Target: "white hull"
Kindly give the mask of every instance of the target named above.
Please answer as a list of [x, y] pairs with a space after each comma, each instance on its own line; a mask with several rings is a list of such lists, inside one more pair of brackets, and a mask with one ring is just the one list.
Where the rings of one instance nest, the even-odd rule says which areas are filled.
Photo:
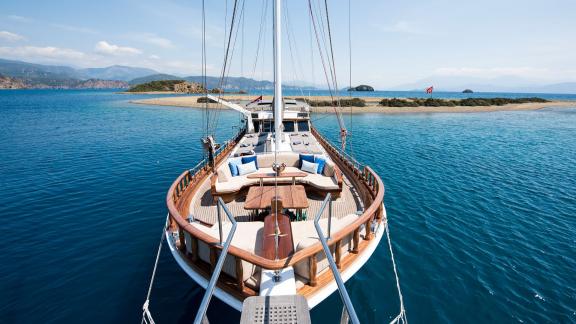
[[[348, 266], [345, 270], [341, 272], [341, 276], [344, 282], [347, 282], [370, 258], [379, 244], [385, 232], [385, 228], [384, 223], [375, 228], [373, 238], [355, 261]], [[208, 285], [209, 280], [205, 278], [188, 265], [180, 251], [176, 248], [174, 239], [170, 232], [166, 232], [167, 240], [171, 252], [174, 258], [182, 269], [199, 285], [205, 290]], [[336, 282], [332, 281], [331, 283], [319, 289], [312, 297], [307, 299], [309, 308], [312, 309], [338, 289]], [[241, 301], [218, 287], [215, 287], [214, 295], [222, 301], [241, 313], [242, 307], [242, 301]], [[383, 204], [383, 217], [385, 223], [387, 216], [385, 207]]]

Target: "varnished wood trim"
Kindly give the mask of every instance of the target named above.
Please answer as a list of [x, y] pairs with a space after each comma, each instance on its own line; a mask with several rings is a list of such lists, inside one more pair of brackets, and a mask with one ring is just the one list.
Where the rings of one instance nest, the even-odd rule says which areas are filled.
[[317, 279], [316, 281], [317, 273], [317, 258], [315, 253], [314, 255], [310, 256], [309, 259], [309, 285], [313, 287], [317, 285]]
[[[384, 187], [379, 177], [368, 167], [364, 167], [364, 173], [369, 174], [375, 180], [370, 183], [355, 176], [356, 169], [327, 142], [316, 130], [312, 128], [312, 133], [316, 136], [321, 145], [325, 148], [337, 165], [339, 165], [353, 183], [364, 197], [364, 204], [368, 206], [360, 217], [337, 232], [332, 234], [332, 242], [338, 241], [355, 231], [371, 217], [375, 214], [382, 203], [384, 194]], [[188, 171], [184, 172], [172, 185], [167, 194], [167, 203], [170, 217], [178, 224], [179, 228], [211, 246], [219, 242], [218, 238], [212, 236], [190, 225], [184, 217], [188, 215], [190, 203], [194, 193], [198, 190], [199, 185], [204, 181], [209, 174], [209, 170], [205, 168], [194, 175], [190, 175]], [[320, 242], [297, 252], [287, 258], [276, 260], [270, 260], [234, 246], [230, 246], [229, 254], [265, 269], [278, 270], [301, 262], [322, 250]], [[232, 142], [216, 159], [217, 164], [221, 162], [234, 146], [236, 142]], [[174, 199], [176, 190], [183, 178], [191, 179], [182, 193], [178, 193]]]
[[338, 269], [341, 269], [341, 240], [340, 240], [336, 242], [335, 247], [335, 262]]
[[360, 239], [359, 241], [360, 235], [360, 230], [358, 227], [353, 233], [353, 242], [352, 253], [353, 253], [357, 254], [359, 251], [359, 245]]

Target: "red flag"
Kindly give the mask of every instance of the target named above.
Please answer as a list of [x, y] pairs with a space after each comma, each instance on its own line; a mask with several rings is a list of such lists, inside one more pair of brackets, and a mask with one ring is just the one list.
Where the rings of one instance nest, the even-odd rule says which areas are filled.
[[425, 90], [427, 94], [432, 94], [432, 93], [434, 89], [434, 88], [435, 87], [431, 86], [425, 89]]
[[261, 101], [263, 99], [262, 95], [258, 97], [249, 103], [250, 104]]

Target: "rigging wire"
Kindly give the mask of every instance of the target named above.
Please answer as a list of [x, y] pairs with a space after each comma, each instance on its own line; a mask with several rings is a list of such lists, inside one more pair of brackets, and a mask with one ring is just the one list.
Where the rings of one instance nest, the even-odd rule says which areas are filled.
[[[261, 6], [260, 23], [259, 27], [258, 38], [254, 63], [252, 69], [251, 76], [249, 76], [253, 79], [254, 79], [258, 62], [259, 60], [259, 56], [263, 34], [265, 27], [268, 4], [269, 1], [265, 0], [261, 0], [264, 2]], [[255, 84], [251, 84], [251, 85], [248, 92], [250, 93], [255, 87]]]
[[289, 48], [290, 57], [292, 66], [293, 76], [294, 77], [293, 81], [296, 86], [300, 91], [301, 96], [305, 96], [304, 95], [302, 87], [298, 83], [298, 79], [303, 80], [299, 77], [303, 76], [302, 70], [303, 71], [301, 63], [298, 55], [297, 44], [294, 40], [294, 36], [292, 32], [290, 21], [290, 17], [287, 2], [285, 1], [283, 2], [284, 8], [284, 20]]
[[[352, 39], [351, 35], [352, 35], [351, 31], [352, 27], [351, 22], [351, 0], [348, 0], [348, 34], [349, 56], [349, 89], [353, 88], [352, 87]], [[350, 137], [349, 146], [350, 154], [354, 159], [353, 143], [354, 137], [353, 132], [354, 134], [353, 127], [353, 109], [351, 104], [349, 108], [350, 109], [349, 122], [349, 131], [348, 136]], [[352, 96], [352, 91], [348, 91], [351, 99]]]
[[[228, 33], [227, 42], [225, 48], [225, 52], [223, 65], [220, 78], [218, 85], [218, 89], [222, 90], [225, 81], [226, 73], [228, 67], [229, 61], [230, 47], [231, 45], [233, 32], [236, 19], [238, 0], [235, 0], [234, 3], [229, 32]], [[220, 112], [222, 109], [222, 105], [219, 105], [219, 107], [214, 114], [215, 115], [212, 119], [212, 124], [210, 125], [212, 134], [214, 134]], [[222, 99], [222, 92], [221, 90], [217, 98]]]

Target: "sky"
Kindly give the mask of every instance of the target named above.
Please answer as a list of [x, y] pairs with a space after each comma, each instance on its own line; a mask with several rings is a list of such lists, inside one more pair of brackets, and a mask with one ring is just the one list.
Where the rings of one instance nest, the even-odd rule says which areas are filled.
[[[382, 90], [414, 86], [419, 83], [450, 82], [491, 82], [509, 86], [523, 84], [545, 84], [576, 81], [576, 0], [492, 0], [474, 1], [460, 0], [410, 1], [352, 0], [350, 11], [346, 0], [328, 0], [338, 88], [348, 86], [351, 71], [353, 85], [368, 84]], [[150, 68], [159, 72], [180, 75], [197, 75], [201, 73], [202, 14], [200, 0], [106, 0], [94, 1], [64, 0], [44, 1], [19, 0], [0, 2], [0, 58], [77, 67], [103, 67], [115, 64]], [[235, 44], [231, 58], [229, 75], [272, 80], [272, 0], [240, 0], [237, 7]], [[308, 0], [284, 0], [283, 39], [283, 79], [288, 83], [326, 86], [326, 80], [308, 8]], [[206, 0], [207, 71], [209, 75], [220, 75], [223, 63], [226, 31], [230, 24], [235, 0]], [[311, 0], [317, 22], [321, 18], [319, 12], [323, 0]], [[326, 41], [327, 28], [317, 25], [320, 39]], [[259, 38], [261, 26], [264, 32]]]

